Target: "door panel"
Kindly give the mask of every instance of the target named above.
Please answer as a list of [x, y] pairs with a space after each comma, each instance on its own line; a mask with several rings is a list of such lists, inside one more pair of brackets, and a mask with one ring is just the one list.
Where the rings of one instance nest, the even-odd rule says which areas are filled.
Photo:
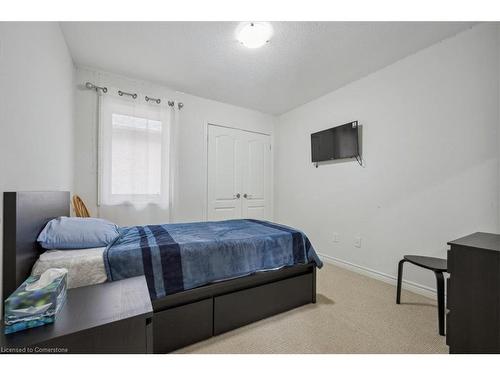
[[240, 199], [235, 196], [240, 192], [241, 184], [241, 172], [239, 171], [241, 163], [241, 140], [238, 133], [231, 129], [219, 127], [209, 126], [208, 141], [208, 220], [219, 220], [236, 219], [241, 217], [241, 206]]
[[265, 157], [266, 149], [264, 151], [265, 143], [257, 140], [251, 139], [248, 143], [248, 171], [246, 192], [254, 199], [264, 199], [265, 195]]
[[271, 181], [271, 160], [270, 137], [266, 135], [212, 125], [208, 125], [208, 220], [222, 220], [242, 218], [270, 219], [270, 209], [269, 205]]
[[243, 187], [242, 216], [245, 218], [262, 219], [263, 220], [270, 219], [270, 207], [269, 209], [271, 169], [270, 166], [271, 160], [270, 156], [271, 152], [270, 143], [270, 136], [247, 132], [244, 144], [246, 157], [244, 159], [246, 164], [243, 170]]
[[215, 177], [215, 195], [217, 199], [228, 199], [232, 201], [236, 186], [236, 178], [235, 174], [236, 170], [236, 161], [234, 155], [236, 151], [238, 141], [227, 135], [215, 136], [215, 164], [216, 168], [214, 169]]

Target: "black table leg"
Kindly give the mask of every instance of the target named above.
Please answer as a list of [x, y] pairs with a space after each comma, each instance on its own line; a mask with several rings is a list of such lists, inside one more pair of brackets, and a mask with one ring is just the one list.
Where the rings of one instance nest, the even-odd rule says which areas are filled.
[[399, 304], [400, 304], [401, 292], [401, 288], [403, 272], [403, 266], [406, 261], [407, 260], [403, 259], [399, 262], [398, 269], [397, 289], [397, 294], [396, 303]]
[[444, 277], [442, 272], [435, 272], [436, 279], [437, 283], [437, 289], [438, 309], [439, 329], [439, 333], [442, 337], [443, 336], [445, 335], [444, 328], [445, 310], [444, 303]]

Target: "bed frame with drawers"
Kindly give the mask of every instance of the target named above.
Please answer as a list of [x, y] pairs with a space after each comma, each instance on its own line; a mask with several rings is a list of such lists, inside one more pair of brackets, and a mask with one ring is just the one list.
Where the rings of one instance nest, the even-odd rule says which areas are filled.
[[[153, 349], [155, 353], [166, 353], [273, 315], [307, 304], [316, 302], [316, 267], [312, 264], [305, 264], [256, 274], [207, 285], [166, 296], [153, 302]], [[70, 216], [70, 192], [4, 192], [3, 237], [3, 299], [11, 294], [29, 275], [34, 264], [42, 250], [36, 241], [38, 235], [49, 220], [61, 216]]]

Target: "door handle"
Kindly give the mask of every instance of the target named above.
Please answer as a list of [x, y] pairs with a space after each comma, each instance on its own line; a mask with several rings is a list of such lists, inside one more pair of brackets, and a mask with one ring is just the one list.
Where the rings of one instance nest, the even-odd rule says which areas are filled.
[[244, 195], [243, 193], [243, 197], [247, 199], [251, 198], [253, 196], [250, 194], [245, 193]]
[[233, 199], [240, 199], [240, 195], [241, 197], [240, 193], [235, 194], [233, 195]]

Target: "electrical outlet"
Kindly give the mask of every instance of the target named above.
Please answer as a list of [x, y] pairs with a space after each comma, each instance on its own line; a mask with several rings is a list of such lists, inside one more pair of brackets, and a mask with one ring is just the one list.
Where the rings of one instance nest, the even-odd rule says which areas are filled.
[[361, 248], [361, 236], [356, 236], [354, 239], [354, 246], [358, 248]]
[[338, 243], [340, 241], [339, 236], [339, 234], [335, 232], [333, 234], [333, 242]]

